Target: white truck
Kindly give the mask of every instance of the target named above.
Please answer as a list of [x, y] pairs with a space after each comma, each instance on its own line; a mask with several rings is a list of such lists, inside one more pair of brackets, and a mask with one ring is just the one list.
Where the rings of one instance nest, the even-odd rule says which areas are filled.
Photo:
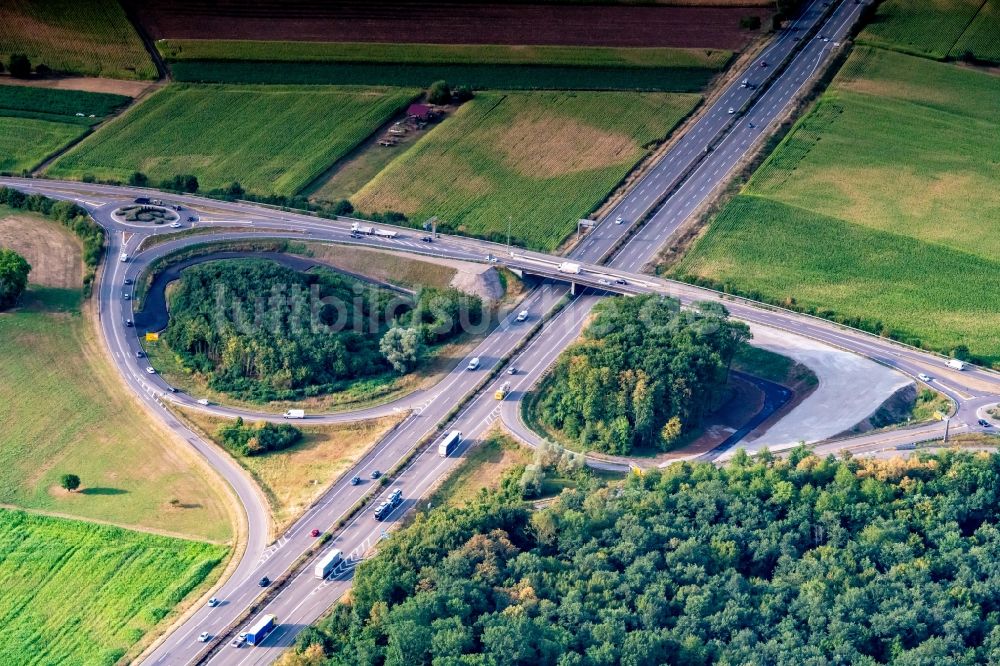
[[343, 555], [342, 551], [338, 549], [334, 549], [322, 558], [315, 564], [314, 571], [315, 578], [324, 579], [332, 573], [343, 560]]
[[526, 321], [529, 315], [529, 309], [524, 309], [518, 313], [517, 317], [515, 321], [522, 322]]
[[375, 228], [372, 226], [362, 225], [357, 222], [353, 222], [351, 229], [352, 233], [357, 233], [369, 235], [373, 234], [375, 232]]
[[283, 417], [287, 419], [301, 419], [305, 418], [305, 413], [303, 409], [290, 409], [283, 413]]
[[961, 371], [965, 369], [966, 363], [958, 359], [949, 359], [946, 365], [950, 368], [955, 369]]
[[461, 441], [461, 432], [457, 430], [453, 430], [438, 444], [438, 453], [440, 457], [447, 457], [451, 452]]
[[127, 262], [128, 260], [128, 255], [127, 253], [123, 251], [120, 255], [120, 261], [123, 262]]
[[390, 230], [380, 229], [376, 228], [374, 231], [374, 235], [378, 237], [386, 238], [390, 239], [394, 238], [398, 236], [398, 232]]
[[572, 262], [561, 262], [558, 267], [559, 272], [571, 274], [581, 274], [581, 268], [580, 264]]

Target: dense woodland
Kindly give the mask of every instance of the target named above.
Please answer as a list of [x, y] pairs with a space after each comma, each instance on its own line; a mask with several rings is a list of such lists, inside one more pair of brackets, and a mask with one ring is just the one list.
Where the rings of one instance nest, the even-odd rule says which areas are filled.
[[949, 452], [905, 460], [819, 459], [801, 448], [778, 462], [765, 452], [753, 460], [740, 453], [728, 466], [682, 463], [605, 487], [567, 491], [550, 507], [533, 512], [523, 505], [515, 483], [462, 508], [442, 507], [423, 515], [382, 545], [377, 556], [359, 566], [350, 603], [338, 605], [330, 618], [300, 634], [297, 654], [286, 658], [284, 665], [518, 664], [526, 666], [702, 664], [984, 664], [1000, 655], [1000, 536], [996, 511], [1000, 494], [1000, 455]]
[[177, 289], [170, 298], [170, 320], [164, 338], [186, 368], [206, 375], [212, 388], [246, 400], [261, 401], [294, 399], [339, 390], [354, 380], [394, 371], [380, 348], [380, 338], [392, 327], [414, 328], [419, 334], [420, 344], [413, 362], [402, 369], [411, 370], [420, 364], [424, 350], [448, 340], [461, 330], [463, 308], [477, 321], [482, 317], [481, 301], [453, 290], [425, 289], [414, 301], [324, 269], [304, 274], [267, 260], [224, 260], [197, 265], [184, 270]]
[[703, 415], [715, 406], [726, 383], [732, 358], [741, 345], [750, 338], [746, 325], [729, 320], [725, 308], [713, 303], [699, 303], [693, 311], [681, 311], [677, 300], [651, 295], [626, 299], [607, 299], [597, 306], [595, 319], [585, 331], [581, 341], [565, 350], [548, 381], [541, 386], [539, 399], [533, 405], [534, 418], [585, 448], [623, 455], [636, 449], [667, 450], [700, 425]]

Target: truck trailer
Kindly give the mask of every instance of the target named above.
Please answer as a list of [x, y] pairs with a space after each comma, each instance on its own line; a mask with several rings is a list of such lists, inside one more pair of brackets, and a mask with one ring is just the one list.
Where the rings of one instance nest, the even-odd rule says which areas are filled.
[[453, 430], [439, 443], [438, 452], [440, 457], [447, 457], [461, 441], [461, 432], [457, 430]]
[[259, 645], [276, 626], [276, 615], [269, 614], [264, 616], [250, 629], [245, 634], [246, 643], [253, 646]]
[[337, 549], [333, 549], [316, 563], [314, 569], [315, 578], [324, 579], [332, 573], [343, 560], [343, 555], [341, 550]]
[[581, 268], [580, 264], [572, 262], [561, 262], [558, 267], [559, 272], [571, 274], [581, 274]]
[[390, 230], [380, 229], [376, 228], [373, 232], [375, 236], [390, 239], [395, 238], [398, 234], [398, 232]]

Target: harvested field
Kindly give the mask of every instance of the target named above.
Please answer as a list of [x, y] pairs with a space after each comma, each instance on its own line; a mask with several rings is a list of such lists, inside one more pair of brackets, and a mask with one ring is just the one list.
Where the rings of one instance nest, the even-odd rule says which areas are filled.
[[55, 177], [79, 178], [88, 174], [104, 179], [125, 180], [134, 170], [147, 174], [154, 183], [183, 173], [197, 176], [201, 189], [223, 188], [236, 180], [248, 191], [260, 194], [294, 194], [324, 172], [330, 165], [367, 137], [417, 94], [416, 90], [394, 89], [276, 86], [198, 86], [181, 84], [168, 86], [100, 130], [55, 162], [47, 173]]
[[996, 186], [997, 157], [1000, 153], [1000, 77], [891, 51], [858, 47], [813, 110], [799, 122], [749, 181], [743, 193], [727, 206], [675, 271], [688, 279], [706, 279], [727, 290], [792, 305], [945, 353], [962, 344], [985, 362], [1000, 366], [1000, 290], [996, 276], [1000, 275], [1000, 191]]
[[648, 152], [646, 146], [662, 140], [699, 101], [698, 95], [619, 93], [480, 93], [396, 160], [351, 199], [358, 209], [367, 212], [397, 210], [419, 223], [434, 214], [440, 217], [439, 229], [494, 239], [506, 238], [508, 216], [514, 243], [551, 251], [574, 229], [578, 219], [589, 214]]
[[31, 285], [71, 290], [79, 289], [83, 273], [82, 259], [79, 241], [73, 233], [64, 227], [49, 223], [39, 223], [37, 216], [11, 214], [7, 215], [5, 209], [0, 209], [0, 247], [12, 249], [22, 255], [32, 267], [29, 276]]
[[116, 0], [5, 0], [0, 6], [0, 54], [5, 60], [11, 53], [25, 53], [33, 63], [44, 63], [55, 71], [82, 75], [132, 79], [154, 79], [157, 75], [156, 68], [135, 30]]
[[262, 0], [205, 4], [194, 0], [161, 1], [135, 4], [143, 24], [155, 39], [218, 39], [347, 42], [355, 41], [447, 44], [456, 42], [456, 34], [465, 44], [536, 44], [651, 47], [662, 46], [740, 50], [756, 33], [739, 28], [742, 16], [758, 16], [767, 26], [774, 11], [766, 7], [570, 5], [436, 2], [343, 0], [333, 3], [309, 0], [275, 6]]

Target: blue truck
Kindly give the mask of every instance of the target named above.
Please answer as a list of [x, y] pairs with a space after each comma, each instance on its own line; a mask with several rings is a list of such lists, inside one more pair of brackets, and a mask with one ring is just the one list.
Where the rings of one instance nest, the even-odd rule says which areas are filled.
[[276, 615], [269, 614], [262, 617], [251, 629], [246, 632], [244, 636], [247, 643], [252, 646], [259, 645], [276, 626]]

